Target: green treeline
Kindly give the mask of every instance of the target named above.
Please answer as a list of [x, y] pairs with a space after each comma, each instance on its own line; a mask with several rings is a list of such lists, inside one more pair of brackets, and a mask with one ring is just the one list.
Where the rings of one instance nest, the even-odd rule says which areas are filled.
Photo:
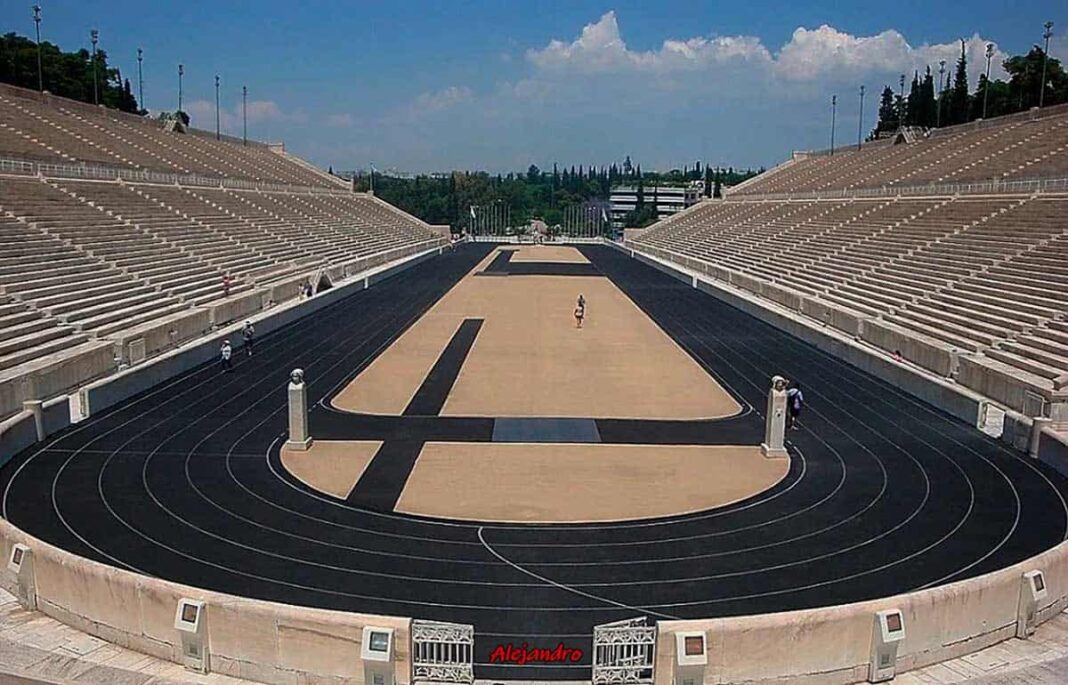
[[[901, 125], [931, 128], [965, 123], [983, 118], [985, 105], [987, 119], [1026, 110], [1039, 105], [1044, 61], [1046, 76], [1042, 105], [1046, 106], [1068, 102], [1068, 79], [1059, 60], [1051, 57], [1047, 61], [1043, 49], [1035, 45], [1026, 55], [1010, 57], [1001, 64], [1009, 77], [1008, 82], [998, 79], [989, 82], [985, 73], [980, 74], [975, 92], [970, 92], [967, 77], [968, 67], [963, 40], [960, 55], [954, 68], [942, 78], [928, 67], [923, 74], [915, 72], [906, 95], [901, 83], [897, 92], [888, 84], [881, 94], [878, 122], [869, 139], [896, 132]], [[945, 81], [939, 98], [937, 94], [936, 77]]]
[[[679, 186], [698, 181], [704, 183], [704, 194], [714, 195], [720, 187], [735, 185], [764, 170], [715, 169], [700, 163], [667, 172], [644, 172], [627, 157], [623, 164], [597, 167], [575, 166], [542, 170], [533, 164], [524, 172], [493, 175], [485, 172], [458, 172], [410, 177], [399, 177], [374, 173], [375, 195], [430, 223], [452, 225], [456, 230], [469, 225], [470, 207], [483, 208], [499, 202], [510, 208], [511, 226], [524, 226], [534, 219], [541, 219], [551, 226], [563, 222], [565, 208], [590, 203], [607, 202], [611, 188], [622, 185], [642, 188], [644, 198], [651, 199], [655, 186]], [[628, 225], [636, 226], [651, 223], [650, 204], [639, 208], [643, 215], [629, 218]], [[355, 183], [357, 191], [368, 191], [371, 186], [370, 174], [359, 174]]]
[[[95, 65], [92, 53], [84, 48], [74, 52], [64, 52], [53, 43], [41, 41], [41, 71], [44, 89], [55, 95], [89, 103], [93, 103], [93, 83], [95, 66], [99, 101], [101, 105], [127, 112], [138, 113], [140, 109], [131, 89], [130, 80], [123, 78], [119, 69], [108, 65], [106, 51], [97, 48]], [[11, 32], [0, 37], [0, 82], [34, 90], [39, 88], [37, 46], [34, 41]]]

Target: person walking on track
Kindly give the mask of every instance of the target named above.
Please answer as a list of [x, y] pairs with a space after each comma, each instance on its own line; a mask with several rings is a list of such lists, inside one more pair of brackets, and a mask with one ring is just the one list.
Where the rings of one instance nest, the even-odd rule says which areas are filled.
[[232, 369], [232, 349], [229, 339], [223, 341], [220, 350], [220, 359], [224, 374], [228, 372]]
[[787, 427], [791, 430], [796, 430], [797, 426], [797, 420], [804, 404], [804, 398], [800, 383], [792, 382], [787, 392]]
[[246, 321], [242, 331], [243, 340], [246, 357], [251, 357], [253, 354], [254, 338], [255, 330], [251, 322], [252, 321]]
[[585, 314], [585, 308], [584, 304], [577, 304], [574, 311], [574, 315], [576, 320], [576, 327], [581, 329], [583, 325], [583, 321]]

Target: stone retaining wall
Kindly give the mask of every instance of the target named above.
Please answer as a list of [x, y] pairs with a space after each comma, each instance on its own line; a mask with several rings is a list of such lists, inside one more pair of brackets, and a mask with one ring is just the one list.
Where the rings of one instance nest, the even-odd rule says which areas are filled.
[[1038, 612], [1039, 621], [1048, 620], [1068, 606], [1068, 542], [1011, 567], [963, 581], [921, 591], [870, 601], [803, 611], [703, 620], [659, 622], [656, 685], [672, 685], [676, 631], [704, 631], [709, 659], [705, 674], [705, 683], [747, 683], [767, 685], [783, 682], [826, 685], [853, 683], [867, 680], [875, 611], [897, 608], [903, 613], [905, 636], [897, 651], [897, 674], [964, 655], [1015, 636], [1017, 610], [1023, 573], [1036, 569], [1044, 572], [1048, 593]]
[[98, 378], [114, 371], [117, 367], [112, 343], [101, 341], [98, 345], [90, 347], [79, 353], [66, 356], [57, 361], [51, 356], [47, 356], [36, 362], [37, 368], [22, 375], [0, 380], [0, 416], [6, 416], [21, 411], [23, 402], [27, 400], [54, 396], [71, 391], [87, 380]]
[[0, 567], [0, 586], [17, 595], [15, 577], [5, 564], [14, 543], [26, 544], [32, 551], [38, 610], [57, 620], [106, 641], [170, 661], [181, 661], [181, 641], [173, 623], [179, 599], [188, 598], [206, 602], [207, 638], [212, 672], [268, 683], [330, 683], [334, 685], [364, 685], [364, 675], [360, 652], [363, 626], [394, 628], [395, 662], [396, 684], [407, 685], [410, 671], [410, 619], [305, 608], [208, 591], [126, 571], [81, 558], [29, 536], [6, 521], [0, 519], [0, 549], [5, 563]]

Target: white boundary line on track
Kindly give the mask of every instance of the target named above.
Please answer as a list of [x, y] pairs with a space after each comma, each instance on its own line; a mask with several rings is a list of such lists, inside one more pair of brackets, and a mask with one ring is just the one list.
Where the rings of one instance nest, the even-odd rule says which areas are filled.
[[677, 617], [644, 608], [640, 608], [589, 593], [578, 589], [574, 586], [569, 586], [530, 571], [506, 558], [490, 546], [484, 536], [484, 527], [479, 527], [477, 532], [479, 540], [486, 550], [501, 561], [523, 574], [539, 580], [544, 583], [571, 593], [618, 608], [630, 610], [636, 613], [649, 613], [668, 620], [679, 620]]

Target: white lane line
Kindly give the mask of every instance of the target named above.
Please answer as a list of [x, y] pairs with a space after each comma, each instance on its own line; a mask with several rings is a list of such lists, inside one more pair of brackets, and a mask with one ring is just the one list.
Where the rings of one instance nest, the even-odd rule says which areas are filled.
[[667, 620], [678, 620], [678, 617], [656, 611], [643, 607], [636, 607], [580, 590], [574, 587], [568, 586], [528, 570], [506, 558], [489, 545], [484, 536], [484, 527], [479, 527], [477, 533], [480, 541], [487, 551], [503, 562], [521, 573], [536, 579], [544, 583], [573, 594], [619, 608], [625, 609], [641, 614], [651, 614]]

